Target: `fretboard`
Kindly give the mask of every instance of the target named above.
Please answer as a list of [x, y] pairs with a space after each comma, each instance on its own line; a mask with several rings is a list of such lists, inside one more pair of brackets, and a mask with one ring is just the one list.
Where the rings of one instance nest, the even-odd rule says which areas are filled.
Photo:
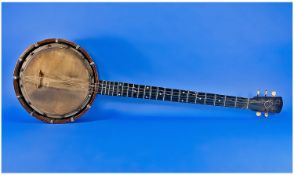
[[249, 98], [240, 97], [223, 95], [211, 93], [199, 92], [187, 90], [174, 89], [155, 86], [143, 85], [127, 83], [107, 81], [99, 80], [99, 83], [95, 85], [95, 90], [98, 94], [102, 95], [117, 96], [137, 98], [154, 100], [167, 101], [186, 103], [199, 104], [203, 104], [207, 105], [228, 107], [249, 109], [247, 108], [250, 102]]

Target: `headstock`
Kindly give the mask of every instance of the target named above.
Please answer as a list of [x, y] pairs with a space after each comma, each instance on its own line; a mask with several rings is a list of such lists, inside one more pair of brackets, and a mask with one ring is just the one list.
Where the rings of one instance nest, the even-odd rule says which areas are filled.
[[271, 96], [268, 96], [268, 92], [266, 89], [263, 97], [260, 95], [260, 91], [258, 90], [256, 96], [250, 99], [250, 104], [249, 102], [248, 108], [254, 111], [256, 111], [256, 115], [260, 117], [263, 112], [266, 119], [269, 115], [269, 113], [277, 113], [281, 112], [282, 106], [283, 106], [283, 102], [282, 97], [277, 96], [277, 95], [276, 91], [272, 91], [271, 94]]

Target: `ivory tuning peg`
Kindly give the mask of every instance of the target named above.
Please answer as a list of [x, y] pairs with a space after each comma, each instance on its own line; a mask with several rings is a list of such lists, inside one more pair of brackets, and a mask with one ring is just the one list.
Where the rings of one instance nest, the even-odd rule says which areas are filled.
[[256, 112], [256, 116], [260, 117], [261, 116], [261, 112]]
[[276, 91], [272, 91], [271, 94], [274, 98], [277, 94]]
[[267, 119], [269, 115], [268, 112], [265, 112], [264, 115]]
[[257, 90], [257, 96], [260, 96], [260, 90]]
[[266, 89], [265, 92], [264, 96], [267, 96], [268, 92]]

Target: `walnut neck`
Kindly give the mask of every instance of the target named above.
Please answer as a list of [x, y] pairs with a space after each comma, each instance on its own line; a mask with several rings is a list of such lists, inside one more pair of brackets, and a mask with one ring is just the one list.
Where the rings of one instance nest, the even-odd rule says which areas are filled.
[[211, 93], [199, 92], [194, 91], [166, 88], [155, 86], [143, 85], [127, 83], [120, 82], [116, 82], [100, 80], [98, 84], [96, 84], [95, 89], [96, 93], [101, 95], [116, 96], [137, 98], [154, 100], [167, 101], [186, 103], [198, 104], [202, 104], [216, 106], [221, 106], [226, 107], [247, 109], [250, 103], [250, 99], [248, 98], [234, 96], [230, 96]]

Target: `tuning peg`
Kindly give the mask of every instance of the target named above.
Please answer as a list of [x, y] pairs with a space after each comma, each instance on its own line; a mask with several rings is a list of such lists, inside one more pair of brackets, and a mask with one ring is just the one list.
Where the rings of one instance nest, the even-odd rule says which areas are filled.
[[271, 94], [274, 98], [277, 94], [276, 91], [272, 91]]
[[257, 90], [257, 96], [260, 96], [260, 90]]
[[261, 112], [256, 112], [256, 116], [259, 116], [257, 117], [261, 116]]
[[264, 115], [266, 118], [269, 116], [268, 112], [265, 112]]
[[269, 91], [265, 90], [265, 95], [263, 96], [267, 96], [268, 92]]

